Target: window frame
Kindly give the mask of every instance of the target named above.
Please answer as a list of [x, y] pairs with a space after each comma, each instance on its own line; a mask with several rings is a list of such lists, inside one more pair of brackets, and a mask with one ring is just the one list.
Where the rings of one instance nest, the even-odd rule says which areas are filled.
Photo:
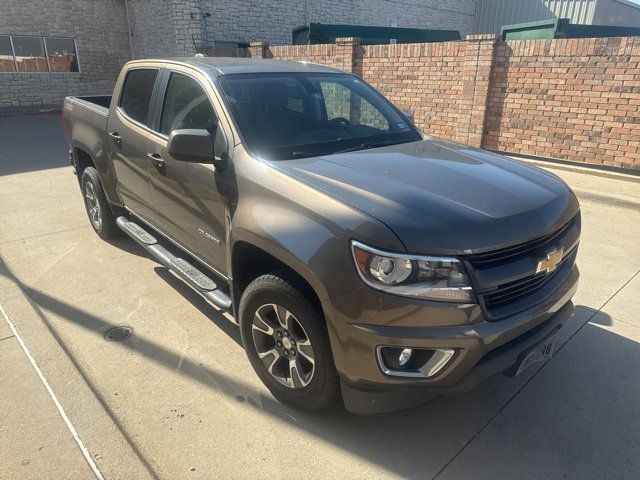
[[223, 128], [223, 132], [228, 139], [229, 137], [228, 133], [221, 123], [222, 119], [221, 110], [218, 103], [220, 101], [211, 96], [202, 80], [195, 75], [191, 73], [191, 69], [182, 65], [166, 65], [162, 70], [161, 74], [162, 76], [157, 85], [159, 87], [155, 93], [152, 116], [149, 128], [154, 135], [168, 141], [170, 136], [160, 133], [160, 123], [169, 80], [172, 73], [180, 74], [190, 77], [201, 87], [208, 99], [218, 119], [218, 128]]
[[[0, 33], [0, 36], [4, 36], [9, 37], [13, 58], [13, 61], [15, 70], [12, 72], [0, 72], [0, 75], [4, 74], [41, 75], [78, 75], [82, 74], [82, 69], [80, 60], [80, 56], [78, 52], [78, 42], [76, 38], [63, 36], [59, 37], [53, 36], [34, 35], [22, 34], [6, 34]], [[14, 38], [18, 38], [20, 37], [39, 38], [43, 45], [44, 54], [47, 62], [47, 71], [18, 71], [18, 64], [15, 51]], [[52, 72], [50, 62], [47, 43], [47, 38], [59, 40], [72, 40], [74, 44], [75, 54], [78, 70], [77, 72]]]
[[[163, 68], [158, 66], [135, 65], [128, 69], [124, 73], [124, 77], [120, 86], [116, 105], [116, 109], [119, 114], [128, 121], [136, 125], [149, 131], [153, 131], [152, 125], [155, 117], [155, 104], [158, 90], [162, 80], [163, 72]], [[121, 105], [122, 97], [128, 76], [132, 72], [138, 70], [155, 70], [157, 73], [152, 90], [147, 113], [147, 117], [144, 123], [142, 123], [129, 115]]]
[[[167, 144], [169, 137], [158, 132], [165, 93], [169, 77], [172, 72], [177, 72], [194, 78], [203, 88], [212, 105], [218, 120], [218, 130], [227, 140], [229, 147], [229, 161], [233, 160], [233, 151], [239, 140], [238, 135], [234, 121], [225, 104], [215, 78], [196, 67], [189, 65], [172, 61], [164, 61], [160, 67], [158, 62], [149, 61], [153, 64], [135, 64], [130, 68], [160, 68], [160, 75], [157, 80], [152, 101], [150, 126], [135, 123], [149, 134], [149, 140]], [[117, 111], [125, 115], [117, 106]]]
[[181, 75], [192, 79], [202, 90], [210, 104], [213, 111], [216, 116], [219, 129], [220, 127], [220, 116], [207, 90], [200, 80], [194, 76], [182, 71], [174, 70], [166, 67], [163, 76], [157, 96], [156, 105], [154, 111], [154, 116], [151, 129], [156, 133], [163, 138], [168, 139], [170, 134], [166, 135], [160, 131], [163, 111], [170, 80], [172, 75]]

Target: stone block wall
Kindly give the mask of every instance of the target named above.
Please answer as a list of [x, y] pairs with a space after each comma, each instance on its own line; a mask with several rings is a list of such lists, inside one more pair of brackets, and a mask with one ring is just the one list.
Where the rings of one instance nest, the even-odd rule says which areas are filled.
[[76, 38], [80, 73], [53, 73], [45, 72], [23, 73], [0, 72], [0, 111], [8, 111], [61, 105], [63, 98], [68, 95], [101, 94], [110, 94], [121, 67], [130, 57], [126, 18], [123, 1], [119, 0], [32, 0], [28, 1], [0, 1], [0, 35], [14, 35], [64, 37]]
[[391, 21], [402, 27], [457, 30], [464, 34], [472, 33], [475, 16], [476, 0], [450, 0], [446, 2], [435, 0], [425, 0], [405, 2], [400, 3], [388, 0], [272, 0], [268, 2], [251, 0], [198, 0], [200, 10], [211, 15], [205, 18], [207, 41], [211, 43], [218, 41], [232, 41], [239, 42], [266, 41], [273, 45], [280, 44], [290, 44], [293, 29], [313, 22], [335, 24], [347, 24], [389, 26]]

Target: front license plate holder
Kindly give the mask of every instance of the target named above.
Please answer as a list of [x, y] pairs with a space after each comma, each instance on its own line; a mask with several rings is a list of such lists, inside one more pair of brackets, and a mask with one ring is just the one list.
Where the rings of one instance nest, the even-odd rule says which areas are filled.
[[554, 333], [520, 355], [518, 360], [516, 363], [514, 376], [517, 376], [533, 364], [546, 361], [552, 358], [555, 348], [557, 334]]

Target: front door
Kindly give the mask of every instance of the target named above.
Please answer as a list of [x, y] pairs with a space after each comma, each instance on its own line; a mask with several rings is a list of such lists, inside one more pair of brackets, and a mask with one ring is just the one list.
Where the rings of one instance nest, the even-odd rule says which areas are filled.
[[151, 135], [147, 147], [148, 153], [157, 159], [150, 166], [149, 175], [151, 192], [156, 215], [156, 226], [203, 262], [221, 273], [226, 272], [225, 241], [225, 205], [218, 189], [216, 174], [212, 165], [179, 161], [171, 157], [167, 150], [167, 139], [174, 129], [204, 129], [209, 131], [214, 139], [218, 124], [218, 119], [211, 101], [202, 83], [190, 74], [171, 71], [166, 85], [159, 118], [156, 122], [157, 135]]
[[125, 78], [118, 103], [114, 113], [109, 115], [107, 129], [109, 148], [117, 180], [117, 190], [126, 207], [148, 221], [153, 221], [154, 215], [148, 178], [148, 171], [150, 162], [147, 156], [147, 146], [148, 132], [147, 127], [150, 116], [150, 105], [154, 88], [159, 72], [158, 68], [137, 68], [129, 71]]

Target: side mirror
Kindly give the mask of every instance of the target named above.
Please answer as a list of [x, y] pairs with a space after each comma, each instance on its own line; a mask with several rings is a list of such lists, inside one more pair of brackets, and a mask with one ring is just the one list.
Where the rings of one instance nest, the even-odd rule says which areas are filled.
[[219, 124], [215, 135], [213, 148], [214, 156], [213, 161], [216, 171], [221, 171], [226, 165], [228, 158], [228, 142], [225, 134], [223, 130]]
[[206, 130], [200, 129], [179, 129], [171, 132], [167, 146], [168, 153], [175, 159], [180, 161], [200, 163], [214, 163], [214, 150], [210, 133]]
[[414, 116], [413, 112], [409, 111], [402, 111], [403, 114], [411, 124], [414, 124]]

